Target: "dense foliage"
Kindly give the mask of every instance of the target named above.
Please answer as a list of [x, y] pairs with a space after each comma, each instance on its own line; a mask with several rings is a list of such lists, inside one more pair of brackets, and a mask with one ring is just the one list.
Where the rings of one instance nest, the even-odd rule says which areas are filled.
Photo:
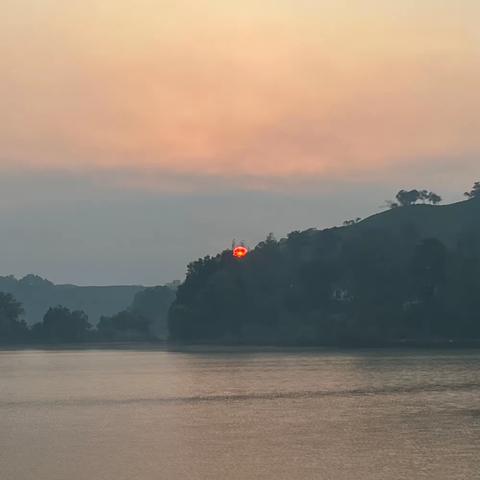
[[90, 331], [92, 327], [88, 320], [87, 315], [82, 311], [72, 311], [65, 307], [59, 306], [50, 308], [46, 313], [41, 323], [35, 324], [32, 328], [32, 339], [48, 342], [68, 343], [73, 342], [81, 342], [89, 339]]
[[[453, 234], [448, 225], [441, 225], [441, 218], [436, 212], [450, 216], [450, 207], [410, 206], [404, 210], [413, 218], [420, 212], [422, 220], [418, 225], [403, 214], [403, 208], [385, 212], [385, 217], [322, 231], [312, 230], [292, 233], [278, 242], [271, 235], [241, 260], [236, 260], [228, 250], [214, 257], [207, 257], [189, 264], [186, 281], [178, 288], [177, 298], [171, 308], [169, 321], [171, 338], [178, 341], [260, 343], [317, 344], [395, 342], [403, 340], [480, 339], [480, 230], [479, 226], [480, 202], [475, 199], [471, 205], [457, 204], [459, 214], [465, 215], [465, 222]], [[440, 218], [437, 224], [431, 218]]]
[[0, 292], [0, 343], [12, 343], [21, 342], [28, 334], [28, 330], [26, 324], [22, 319], [23, 309], [21, 305], [11, 294]]
[[[60, 305], [46, 310], [43, 320], [29, 328], [23, 319], [24, 308], [11, 293], [0, 293], [0, 343], [60, 343], [98, 341], [155, 340], [167, 336], [167, 315], [170, 338], [176, 341], [302, 344], [351, 344], [396, 342], [406, 340], [426, 341], [480, 339], [480, 189], [478, 181], [468, 195], [469, 201], [443, 206], [415, 204], [418, 191], [399, 191], [401, 207], [362, 220], [358, 218], [344, 222], [344, 227], [291, 233], [279, 242], [271, 234], [243, 259], [234, 258], [230, 250], [189, 263], [185, 282], [177, 287], [156, 287], [138, 290], [131, 305], [112, 315], [102, 317], [96, 328], [89, 324], [88, 314], [78, 308], [72, 309]], [[54, 285], [38, 277], [28, 276], [19, 281], [11, 277], [0, 277], [0, 287], [12, 288], [19, 285], [34, 298], [43, 293], [48, 297]], [[437, 197], [432, 192], [420, 191], [421, 196], [435, 205]]]
[[145, 340], [164, 339], [168, 336], [167, 325], [167, 317], [169, 308], [175, 297], [175, 293], [172, 288], [164, 286], [147, 288], [136, 294], [130, 307], [110, 317], [102, 317], [97, 326], [98, 337], [103, 340], [113, 340], [117, 341], [134, 340]]
[[49, 307], [42, 320], [29, 327], [23, 319], [24, 312], [21, 304], [10, 294], [0, 292], [0, 344], [25, 343], [38, 343], [47, 344], [92, 342], [99, 341], [103, 342], [118, 341], [140, 341], [165, 339], [167, 335], [167, 316], [168, 310], [175, 296], [174, 290], [169, 287], [154, 287], [144, 289], [136, 295], [130, 307], [111, 316], [102, 316], [95, 329], [89, 322], [87, 314], [81, 310], [71, 310], [64, 306]]
[[124, 310], [110, 317], [102, 317], [97, 325], [98, 337], [103, 340], [112, 341], [141, 340], [145, 340], [149, 338], [149, 321], [141, 315], [128, 310]]

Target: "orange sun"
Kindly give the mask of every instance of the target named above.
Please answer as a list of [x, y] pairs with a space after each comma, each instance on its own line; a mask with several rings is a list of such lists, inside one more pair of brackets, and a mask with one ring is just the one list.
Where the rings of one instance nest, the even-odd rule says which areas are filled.
[[248, 249], [244, 246], [238, 246], [233, 249], [233, 256], [239, 259], [241, 259], [245, 257], [248, 253]]

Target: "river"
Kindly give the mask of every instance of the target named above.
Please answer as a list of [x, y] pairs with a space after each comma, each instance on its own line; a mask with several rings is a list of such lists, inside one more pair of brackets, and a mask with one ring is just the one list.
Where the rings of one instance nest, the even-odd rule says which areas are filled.
[[423, 479], [448, 480], [480, 478], [480, 351], [378, 350], [324, 350], [209, 348], [171, 351], [164, 349], [92, 349], [78, 350], [0, 350], [0, 479], [5, 480], [274, 480], [404, 480]]

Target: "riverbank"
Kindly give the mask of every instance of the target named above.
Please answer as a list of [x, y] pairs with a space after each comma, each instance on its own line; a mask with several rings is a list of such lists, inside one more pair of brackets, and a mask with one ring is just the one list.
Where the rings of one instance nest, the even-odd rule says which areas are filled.
[[165, 340], [147, 341], [103, 342], [57, 343], [0, 344], [0, 350], [98, 350], [106, 349], [131, 350], [154, 350], [159, 349], [173, 351], [179, 350], [184, 351], [203, 351], [207, 350], [216, 351], [236, 349], [247, 350], [288, 350], [292, 349], [309, 350], [327, 349], [332, 350], [339, 349], [343, 350], [354, 349], [473, 349], [480, 349], [480, 339], [468, 340], [404, 340], [384, 342], [344, 342], [320, 344], [266, 343], [216, 342], [173, 342]]

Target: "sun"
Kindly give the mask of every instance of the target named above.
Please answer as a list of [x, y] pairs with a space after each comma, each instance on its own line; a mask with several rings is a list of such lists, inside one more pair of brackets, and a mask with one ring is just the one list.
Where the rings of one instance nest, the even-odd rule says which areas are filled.
[[236, 259], [241, 259], [245, 257], [248, 253], [248, 249], [244, 246], [238, 246], [234, 248], [232, 253], [234, 257], [238, 258]]

